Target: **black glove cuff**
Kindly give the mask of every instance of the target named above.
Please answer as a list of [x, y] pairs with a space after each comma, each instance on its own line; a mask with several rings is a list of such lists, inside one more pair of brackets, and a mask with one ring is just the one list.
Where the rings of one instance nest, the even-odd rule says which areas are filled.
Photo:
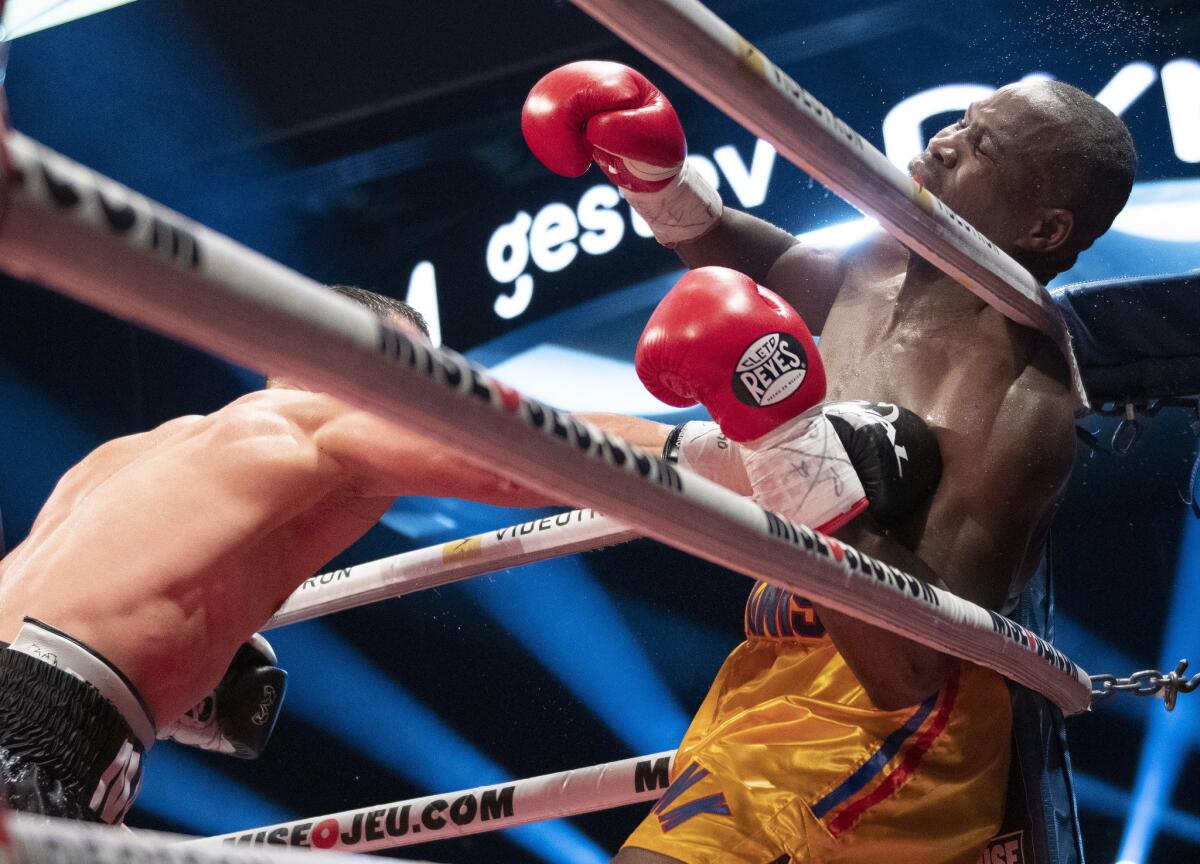
[[662, 454], [662, 459], [667, 462], [673, 464], [678, 464], [683, 430], [687, 423], [685, 422], [675, 426], [668, 435], [664, 443]]

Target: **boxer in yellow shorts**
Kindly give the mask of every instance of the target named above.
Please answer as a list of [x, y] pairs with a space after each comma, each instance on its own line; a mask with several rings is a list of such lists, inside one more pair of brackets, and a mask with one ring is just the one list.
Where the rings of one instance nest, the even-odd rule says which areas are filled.
[[[917, 706], [887, 712], [874, 707], [804, 599], [761, 582], [754, 587], [746, 607], [746, 640], [729, 655], [687, 732], [674, 762], [672, 785], [625, 844], [691, 863], [740, 862], [747, 864], [834, 864], [845, 861], [925, 864], [972, 861], [999, 825], [1009, 761], [1010, 695], [1001, 676], [965, 662], [942, 689]], [[919, 847], [910, 842], [914, 834], [926, 840]]]
[[[1051, 338], [1021, 325], [882, 232], [841, 249], [818, 248], [775, 226], [723, 205], [719, 193], [688, 165], [682, 126], [666, 98], [638, 72], [610, 63], [580, 63], [549, 74], [534, 87], [521, 121], [526, 140], [541, 161], [560, 174], [578, 175], [593, 158], [660, 240], [690, 268], [732, 267], [788, 302], [818, 336], [830, 401], [853, 399], [903, 406], [929, 424], [938, 440], [943, 474], [931, 499], [890, 529], [862, 516], [836, 534], [844, 543], [991, 610], [1003, 611], [1034, 572], [1074, 462], [1076, 398], [1067, 364]], [[820, 613], [841, 653], [826, 638], [794, 631], [783, 641], [763, 640], [757, 627], [726, 663], [680, 749], [675, 786], [617, 856], [618, 864], [733, 861], [971, 862], [1000, 812], [1011, 713], [1001, 680], [836, 612]], [[1118, 116], [1084, 92], [1058, 80], [1008, 84], [974, 104], [938, 133], [908, 166], [913, 179], [1043, 283], [1066, 270], [1111, 224], [1128, 199], [1138, 165], [1132, 138]], [[650, 450], [669, 435], [655, 423], [610, 419], [606, 427]], [[679, 463], [744, 494], [753, 493], [744, 475], [708, 471], [681, 452]], [[712, 434], [693, 445], [715, 458], [733, 451]], [[904, 841], [887, 841], [888, 825], [901, 827]], [[753, 603], [792, 604], [756, 594]]]

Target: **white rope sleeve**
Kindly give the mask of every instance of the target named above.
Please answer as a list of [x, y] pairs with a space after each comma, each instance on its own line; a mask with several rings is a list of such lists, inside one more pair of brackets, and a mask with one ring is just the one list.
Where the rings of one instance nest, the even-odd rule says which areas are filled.
[[920, 186], [751, 44], [697, 0], [571, 0], [657, 64], [661, 65], [746, 129], [771, 143], [783, 156], [860, 210], [876, 218], [891, 234], [1014, 321], [1039, 330], [1054, 338], [1068, 362], [1079, 412], [1090, 410], [1063, 316], [1047, 291], [1028, 271], [928, 191]]
[[3, 224], [0, 228], [0, 266], [19, 277], [41, 282], [67, 295], [252, 368], [283, 375], [431, 437], [553, 499], [594, 508], [642, 533], [728, 568], [807, 595], [810, 599], [938, 650], [991, 668], [1047, 696], [1069, 715], [1087, 709], [1091, 697], [1088, 675], [1053, 646], [1016, 624], [773, 513], [689, 471], [680, 470], [579, 419], [519, 395], [455, 353], [412, 338], [346, 298], [63, 157], [15, 132], [6, 139], [16, 170], [6, 178]]
[[419, 549], [314, 576], [302, 583], [261, 629], [267, 630], [513, 567], [626, 542], [640, 536], [611, 519], [589, 510], [574, 510]]
[[492, 785], [361, 808], [211, 837], [189, 843], [188, 849], [231, 844], [266, 844], [361, 852], [369, 852], [467, 835], [504, 829], [539, 821], [568, 817], [658, 799], [669, 785], [670, 763], [675, 751], [665, 752]]
[[[312, 862], [311, 854], [282, 848], [220, 845], [214, 848], [199, 848], [179, 842], [193, 839], [177, 835], [148, 831], [131, 831], [127, 828], [44, 817], [37, 815], [0, 810], [0, 860], [7, 864], [303, 864]], [[371, 859], [340, 853], [332, 853], [334, 857], [321, 859], [321, 864], [371, 864]], [[391, 859], [403, 863], [405, 859]]]

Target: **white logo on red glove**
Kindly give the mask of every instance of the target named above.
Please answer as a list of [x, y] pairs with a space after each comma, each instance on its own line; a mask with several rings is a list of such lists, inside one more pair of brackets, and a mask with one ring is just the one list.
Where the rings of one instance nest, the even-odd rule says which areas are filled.
[[808, 366], [808, 358], [801, 344], [794, 337], [782, 332], [773, 332], [765, 335], [756, 340], [743, 352], [735, 368], [732, 388], [739, 401], [754, 407], [765, 407], [779, 403], [796, 391], [804, 381]]

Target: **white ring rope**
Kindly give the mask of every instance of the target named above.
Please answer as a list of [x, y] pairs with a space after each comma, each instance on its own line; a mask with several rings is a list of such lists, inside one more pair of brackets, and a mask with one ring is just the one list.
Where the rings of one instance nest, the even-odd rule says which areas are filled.
[[187, 843], [190, 848], [228, 843], [261, 844], [370, 852], [509, 828], [530, 823], [584, 814], [659, 799], [669, 784], [670, 763], [676, 751], [664, 752], [514, 781], [356, 809], [220, 835]]
[[409, 338], [366, 309], [304, 277], [12, 131], [6, 139], [17, 175], [10, 179], [0, 240], [0, 265], [15, 274], [244, 365], [290, 377], [429, 436], [543, 494], [600, 511], [642, 533], [723, 566], [801, 593], [817, 602], [946, 653], [988, 667], [1047, 696], [1069, 715], [1086, 710], [1090, 702], [1090, 680], [1082, 669], [1031, 631], [813, 531], [796, 525], [691, 472], [678, 469], [585, 422], [517, 394], [456, 353]]
[[[150, 831], [131, 831], [122, 827], [52, 818], [0, 809], [0, 860], [7, 864], [312, 864], [311, 852], [259, 846], [220, 846], [215, 849], [199, 848], [178, 842], [190, 838]], [[321, 864], [372, 864], [373, 859], [342, 853], [332, 853], [332, 858], [321, 857]], [[391, 859], [403, 863], [404, 859]]]
[[571, 0], [576, 5], [656, 63], [662, 66], [746, 129], [771, 143], [779, 153], [855, 207], [876, 218], [891, 234], [1013, 320], [1039, 330], [1055, 339], [1067, 360], [1079, 411], [1090, 411], [1068, 332], [1059, 310], [1047, 291], [1028, 271], [895, 165], [716, 15], [696, 0]]
[[188, 221], [14, 132], [8, 140], [23, 183], [13, 191], [0, 240], [0, 262], [20, 275], [43, 281], [72, 296], [251, 366], [293, 375], [296, 379], [435, 437], [547, 494], [593, 505], [655, 537], [723, 565], [794, 590], [881, 627], [999, 671], [1046, 694], [1070, 714], [1087, 708], [1090, 684], [1081, 669], [1036, 636], [972, 604], [765, 511], [757, 505], [694, 474], [678, 470], [581, 421], [516, 394], [455, 353], [415, 342], [357, 305], [210, 230]]
[[320, 574], [303, 582], [261, 629], [267, 630], [517, 566], [627, 542], [641, 536], [592, 509], [569, 511], [451, 541]]

